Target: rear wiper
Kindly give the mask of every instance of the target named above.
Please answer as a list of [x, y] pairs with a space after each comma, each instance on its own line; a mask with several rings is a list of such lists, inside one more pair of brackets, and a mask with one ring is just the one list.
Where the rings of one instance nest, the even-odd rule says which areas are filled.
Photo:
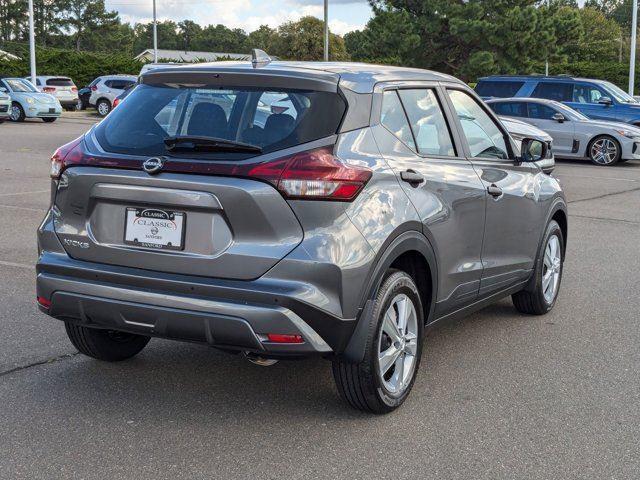
[[196, 136], [174, 136], [164, 139], [164, 143], [169, 151], [178, 150], [209, 151], [209, 152], [216, 151], [239, 152], [262, 153], [262, 148], [258, 146], [241, 142], [238, 142], [220, 138]]

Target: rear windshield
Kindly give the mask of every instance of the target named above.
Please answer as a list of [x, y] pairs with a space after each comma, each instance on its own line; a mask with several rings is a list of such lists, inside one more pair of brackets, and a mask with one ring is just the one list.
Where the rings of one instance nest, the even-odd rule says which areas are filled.
[[62, 77], [60, 78], [53, 78], [47, 79], [46, 84], [49, 86], [58, 86], [62, 87], [67, 86], [74, 86], [74, 84], [72, 80], [68, 78], [64, 78]]
[[481, 80], [477, 85], [475, 89], [478, 94], [482, 97], [495, 97], [500, 98], [513, 97], [520, 89], [524, 85], [524, 81], [495, 81]]
[[[182, 136], [218, 138], [258, 146], [265, 153], [298, 145], [335, 134], [345, 111], [345, 103], [337, 93], [315, 91], [269, 90], [258, 88], [226, 89], [139, 85], [96, 129], [96, 136], [103, 149], [110, 152], [138, 155], [170, 155], [164, 143], [165, 138]], [[206, 156], [233, 158], [237, 155], [207, 153]]]

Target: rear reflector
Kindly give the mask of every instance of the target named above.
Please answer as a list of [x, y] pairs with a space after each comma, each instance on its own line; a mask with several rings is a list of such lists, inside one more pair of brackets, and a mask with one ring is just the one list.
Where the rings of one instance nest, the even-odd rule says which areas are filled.
[[37, 299], [37, 303], [41, 306], [46, 309], [49, 309], [51, 305], [51, 302], [45, 298], [43, 297], [38, 296]]
[[299, 335], [283, 334], [273, 334], [269, 333], [271, 334], [267, 334], [267, 341], [275, 343], [290, 343], [297, 344], [304, 343], [303, 337]]

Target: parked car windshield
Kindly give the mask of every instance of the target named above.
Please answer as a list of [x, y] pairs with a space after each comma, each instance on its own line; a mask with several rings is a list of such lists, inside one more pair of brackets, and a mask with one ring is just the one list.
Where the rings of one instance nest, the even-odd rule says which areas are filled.
[[30, 82], [22, 79], [9, 79], [5, 78], [4, 80], [9, 87], [10, 87], [13, 92], [35, 92], [37, 91]]
[[[103, 149], [110, 152], [140, 155], [168, 155], [165, 139], [176, 137], [204, 137], [244, 143], [258, 147], [265, 153], [305, 143], [335, 134], [346, 108], [344, 101], [337, 93], [313, 91], [277, 91], [257, 88], [229, 89], [139, 85], [127, 98], [125, 102], [111, 113], [96, 129], [96, 136]], [[234, 158], [227, 154], [224, 158]]]
[[614, 84], [609, 82], [603, 82], [602, 84], [605, 90], [617, 101], [623, 103], [639, 103], [635, 99], [623, 90]]

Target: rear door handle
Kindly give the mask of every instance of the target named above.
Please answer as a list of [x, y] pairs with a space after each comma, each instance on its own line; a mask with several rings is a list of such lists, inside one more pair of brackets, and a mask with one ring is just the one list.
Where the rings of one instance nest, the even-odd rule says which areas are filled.
[[403, 171], [400, 175], [402, 180], [412, 185], [412, 186], [416, 186], [424, 182], [425, 180], [423, 175], [410, 169], [411, 170]]
[[491, 185], [487, 187], [487, 192], [492, 196], [495, 198], [502, 196], [503, 192], [501, 188], [494, 184], [491, 184]]

